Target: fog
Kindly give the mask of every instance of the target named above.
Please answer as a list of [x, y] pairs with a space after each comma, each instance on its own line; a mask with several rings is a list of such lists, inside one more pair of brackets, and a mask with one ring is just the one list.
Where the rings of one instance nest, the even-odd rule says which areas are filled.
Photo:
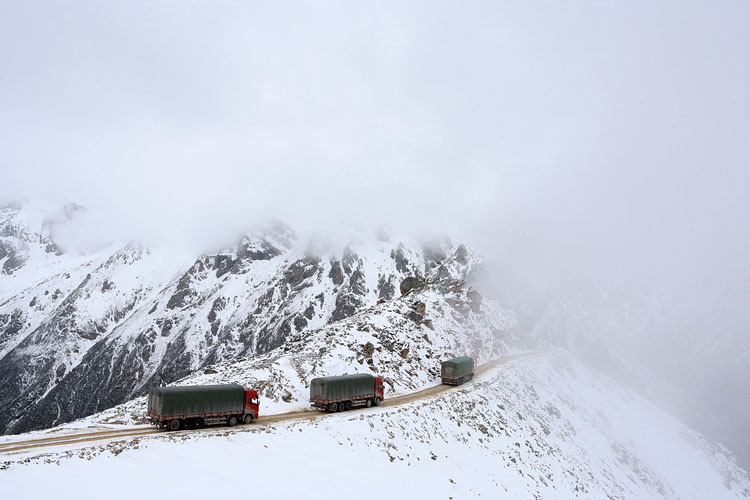
[[750, 42], [744, 26], [750, 9], [746, 2], [604, 5], [600, 3], [474, 3], [468, 6], [433, 2], [356, 7], [344, 3], [276, 5], [238, 3], [130, 2], [124, 5], [6, 2], [0, 9], [0, 198], [47, 197], [84, 204], [100, 215], [101, 231], [175, 238], [206, 235], [217, 240], [273, 215], [297, 227], [325, 228], [342, 220], [447, 233], [514, 267], [542, 287], [553, 274], [572, 267], [659, 279], [729, 277], [745, 264], [750, 176], [747, 134], [750, 114]]
[[[373, 6], [332, 3], [166, 2], [3, 2], [0, 6], [0, 200], [44, 199], [63, 204], [72, 200], [88, 207], [86, 234], [97, 241], [134, 238], [199, 248], [222, 245], [250, 227], [276, 216], [301, 232], [335, 233], [342, 223], [445, 235], [468, 244], [541, 290], [570, 270], [685, 298], [684, 310], [701, 303], [700, 324], [711, 325], [713, 314], [747, 346], [748, 250], [750, 219], [750, 37], [747, 30], [748, 2], [451, 2], [381, 2]], [[691, 315], [673, 314], [660, 326], [670, 340]], [[711, 300], [734, 305], [713, 309]]]

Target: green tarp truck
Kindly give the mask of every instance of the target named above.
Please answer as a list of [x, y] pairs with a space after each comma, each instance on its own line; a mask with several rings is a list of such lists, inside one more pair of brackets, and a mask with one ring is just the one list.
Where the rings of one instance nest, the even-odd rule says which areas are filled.
[[348, 410], [356, 406], [364, 406], [369, 407], [373, 405], [378, 406], [383, 399], [384, 388], [382, 379], [368, 374], [351, 374], [353, 375], [333, 376], [314, 378], [310, 384], [310, 398], [311, 406], [322, 411], [334, 412]]
[[151, 389], [148, 396], [148, 404], [147, 417], [152, 424], [171, 430], [177, 430], [181, 428], [197, 428], [210, 424], [225, 423], [231, 426], [240, 422], [249, 423], [258, 417], [259, 403], [257, 392], [235, 384], [161, 387]]
[[472, 357], [462, 356], [463, 357], [458, 357], [442, 362], [441, 367], [441, 378], [443, 384], [454, 385], [459, 385], [473, 378], [474, 374], [474, 365]]

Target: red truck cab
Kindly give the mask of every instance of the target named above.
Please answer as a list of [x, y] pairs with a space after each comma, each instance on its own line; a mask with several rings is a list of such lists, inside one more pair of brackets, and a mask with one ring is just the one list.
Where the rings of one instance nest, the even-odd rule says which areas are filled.
[[244, 407], [245, 405], [244, 413], [252, 415], [252, 419], [257, 419], [259, 410], [259, 400], [258, 395], [256, 390], [244, 388], [244, 400], [245, 398]]
[[375, 391], [376, 397], [379, 397], [381, 401], [384, 400], [384, 387], [382, 378], [379, 377], [375, 377]]

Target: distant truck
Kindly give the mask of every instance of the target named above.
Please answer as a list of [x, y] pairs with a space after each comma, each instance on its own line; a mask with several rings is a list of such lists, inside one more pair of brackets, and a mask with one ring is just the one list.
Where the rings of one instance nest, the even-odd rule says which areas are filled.
[[310, 402], [312, 407], [322, 411], [333, 412], [350, 410], [354, 407], [363, 407], [379, 406], [384, 398], [384, 387], [382, 378], [366, 374], [352, 374], [354, 375], [333, 376], [314, 378], [310, 384]]
[[474, 375], [474, 365], [472, 357], [462, 356], [442, 362], [441, 367], [441, 378], [443, 384], [454, 385], [460, 385], [472, 379]]
[[149, 391], [147, 416], [150, 424], [173, 431], [186, 428], [200, 428], [206, 425], [221, 424], [233, 426], [240, 422], [247, 424], [258, 418], [259, 402], [257, 391], [245, 388], [238, 384], [183, 386], [153, 388]]

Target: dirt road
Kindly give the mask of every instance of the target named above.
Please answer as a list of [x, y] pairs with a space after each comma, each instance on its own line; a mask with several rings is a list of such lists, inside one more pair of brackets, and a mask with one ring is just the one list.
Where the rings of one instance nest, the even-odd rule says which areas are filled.
[[[27, 451], [32, 449], [92, 442], [110, 441], [116, 439], [130, 438], [156, 434], [167, 435], [166, 431], [148, 426], [127, 429], [74, 432], [61, 435], [0, 443], [0, 455]], [[386, 399], [381, 406], [388, 407], [397, 406], [432, 397], [439, 394], [457, 388], [453, 386], [439, 384], [415, 392]], [[273, 415], [261, 415], [253, 426], [263, 425], [294, 420], [330, 417], [337, 415], [324, 413], [314, 410], [303, 410]], [[500, 365], [520, 358], [539, 355], [538, 352], [527, 353], [503, 356], [475, 368], [475, 377], [479, 377], [490, 370]], [[185, 433], [189, 434], [200, 432], [209, 435], [213, 432], [226, 432], [229, 428], [221, 426], [205, 428], [200, 431], [180, 431], [168, 433], [171, 437]], [[240, 432], [247, 428], [242, 425], [231, 429], [232, 432]]]

